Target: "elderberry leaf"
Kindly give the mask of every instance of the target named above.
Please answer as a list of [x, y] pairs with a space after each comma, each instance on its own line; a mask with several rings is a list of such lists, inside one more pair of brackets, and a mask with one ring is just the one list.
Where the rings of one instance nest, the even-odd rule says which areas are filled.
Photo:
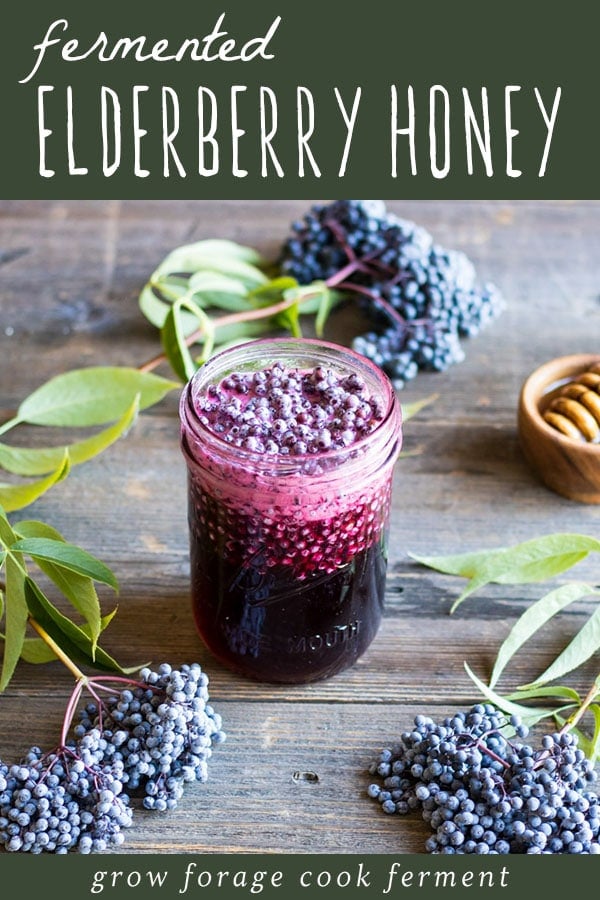
[[490, 687], [494, 687], [500, 675], [509, 661], [524, 643], [528, 640], [556, 614], [574, 602], [587, 596], [600, 593], [589, 585], [578, 582], [572, 582], [564, 585], [550, 592], [527, 608], [519, 618], [502, 644], [497, 655], [489, 683]]
[[299, 317], [299, 307], [297, 301], [289, 307], [276, 314], [274, 321], [277, 327], [285, 328], [294, 338], [302, 338], [302, 332]]
[[[56, 655], [52, 649], [41, 637], [26, 637], [23, 646], [21, 654], [21, 659], [31, 664], [43, 664], [57, 660]], [[108, 625], [116, 613], [116, 608], [101, 619], [101, 630], [103, 631]], [[91, 637], [90, 630], [86, 624], [82, 624], [80, 629]]]
[[295, 300], [298, 297], [292, 295], [288, 298], [287, 291], [293, 291], [298, 288], [298, 283], [296, 279], [288, 276], [282, 276], [267, 281], [260, 286], [249, 292], [248, 297], [249, 305], [255, 307], [267, 306], [279, 302], [284, 299], [289, 299]]
[[24, 587], [26, 576], [25, 571], [12, 556], [8, 553], [5, 564], [5, 579], [6, 583], [5, 592], [6, 597], [4, 647], [2, 666], [0, 677], [0, 692], [4, 690], [10, 681], [20, 657], [26, 632], [28, 613]]
[[[142, 289], [138, 299], [139, 308], [145, 317], [158, 329], [162, 328], [171, 304], [177, 299], [187, 293], [187, 278], [185, 282], [183, 289], [176, 288], [172, 292], [166, 283], [166, 276], [162, 281], [150, 282]], [[196, 321], [194, 317], [188, 314], [183, 314], [184, 328], [186, 334], [194, 330], [196, 326]]]
[[592, 703], [589, 708], [594, 720], [594, 729], [593, 734], [590, 740], [590, 749], [588, 757], [594, 764], [600, 756], [600, 706], [596, 703]]
[[571, 700], [577, 704], [581, 704], [581, 698], [579, 693], [574, 689], [567, 686], [554, 685], [552, 686], [545, 686], [524, 690], [518, 690], [505, 696], [509, 700], [513, 700], [516, 702], [527, 699], [546, 698], [561, 698]]
[[57, 483], [64, 479], [70, 471], [70, 458], [66, 449], [60, 463], [56, 469], [47, 476], [25, 484], [14, 484], [0, 483], [0, 501], [6, 511], [10, 512], [21, 509], [31, 504]]
[[161, 275], [171, 273], [194, 273], [201, 270], [211, 271], [234, 277], [242, 281], [250, 290], [266, 282], [267, 278], [258, 266], [263, 265], [263, 261], [257, 251], [231, 241], [218, 239], [209, 239], [181, 246], [171, 251], [155, 271], [150, 280], [154, 280]]
[[481, 692], [490, 702], [509, 715], [518, 715], [524, 723], [530, 727], [543, 719], [552, 715], [552, 710], [545, 709], [520, 705], [497, 693], [476, 676], [465, 661], [463, 664], [466, 671], [469, 676]]
[[47, 523], [36, 520], [22, 520], [15, 524], [13, 531], [14, 536], [13, 543], [20, 539], [33, 537], [38, 538], [42, 537], [64, 542], [65, 538], [60, 533], [57, 529]]
[[15, 447], [0, 443], [0, 466], [12, 473], [24, 476], [33, 476], [48, 473], [60, 466], [67, 451], [71, 465], [77, 465], [90, 460], [107, 448], [127, 432], [135, 420], [139, 407], [139, 395], [136, 396], [130, 406], [116, 423], [88, 438], [67, 445], [45, 448]]
[[521, 686], [525, 688], [534, 687], [555, 680], [576, 669], [592, 657], [600, 648], [600, 605], [594, 612], [565, 648], [548, 668], [530, 684]]
[[167, 295], [167, 299], [171, 302], [185, 295], [188, 291], [189, 277], [185, 275], [180, 275], [172, 273], [159, 275], [152, 283], [161, 293]]
[[284, 299], [290, 299], [295, 298], [298, 302], [300, 315], [315, 315], [315, 330], [318, 337], [323, 329], [326, 321], [332, 309], [344, 299], [344, 294], [328, 287], [325, 282], [317, 280], [307, 285], [300, 285], [287, 289], [284, 293]]
[[7, 519], [6, 512], [0, 504], [0, 541], [6, 546], [10, 546], [18, 538]]
[[223, 349], [227, 346], [235, 346], [240, 343], [260, 337], [270, 332], [271, 328], [270, 322], [265, 319], [260, 319], [222, 324], [218, 319], [214, 319], [213, 323], [215, 331], [215, 344], [219, 349]]
[[197, 368], [192, 358], [186, 342], [186, 335], [184, 331], [181, 316], [182, 310], [186, 309], [195, 316], [200, 326], [204, 341], [204, 356], [210, 355], [213, 343], [213, 327], [209, 318], [199, 306], [189, 299], [182, 298], [174, 303], [168, 313], [160, 333], [163, 348], [169, 362], [177, 376], [184, 382], [188, 381], [193, 375]]
[[188, 283], [188, 295], [202, 308], [216, 308], [231, 311], [241, 311], [249, 308], [247, 287], [239, 280], [230, 277], [217, 272], [200, 271], [191, 276]]
[[271, 280], [249, 293], [248, 300], [251, 307], [258, 309], [264, 308], [267, 315], [269, 307], [291, 299], [291, 305], [275, 313], [270, 317], [273, 325], [287, 330], [295, 337], [302, 337], [299, 321], [299, 311], [298, 302], [293, 294], [288, 296], [288, 291], [297, 287], [297, 281], [293, 278], [283, 276]]
[[315, 314], [315, 332], [317, 337], [322, 337], [326, 322], [332, 309], [340, 300], [342, 296], [339, 292], [331, 290], [323, 281], [315, 281], [305, 286], [295, 285], [286, 289], [283, 294], [285, 300], [295, 299], [298, 305], [299, 315]]
[[108, 585], [118, 592], [118, 582], [111, 570], [102, 562], [81, 548], [62, 540], [43, 537], [32, 537], [18, 540], [9, 548], [12, 553], [17, 552], [26, 554], [36, 561], [47, 561], [53, 563], [57, 566], [88, 577], [96, 581]]
[[98, 645], [94, 650], [91, 639], [84, 629], [77, 625], [58, 610], [45, 595], [36, 583], [27, 575], [24, 582], [24, 596], [29, 614], [44, 630], [69, 658], [77, 662], [84, 662], [102, 671], [116, 671], [121, 673], [125, 671], [111, 656]]
[[[317, 337], [323, 337], [325, 326], [331, 312], [335, 304], [335, 294], [324, 284], [321, 293], [321, 300], [318, 307], [315, 318], [315, 332]], [[300, 305], [300, 312], [303, 312], [302, 306]]]
[[451, 613], [471, 594], [488, 583], [521, 584], [546, 580], [567, 570], [583, 559], [591, 552], [600, 552], [600, 541], [584, 535], [565, 533], [557, 533], [530, 540], [511, 547], [447, 556], [423, 557], [412, 554], [408, 554], [419, 563], [447, 574], [457, 575], [470, 579], [468, 585], [452, 606]]
[[[98, 596], [92, 578], [62, 567], [45, 559], [39, 558], [35, 560], [39, 567], [52, 581], [76, 610], [85, 618], [94, 647], [102, 630], [102, 621]], [[25, 520], [18, 523], [15, 527], [15, 531], [19, 538], [47, 538], [65, 543], [64, 538], [57, 530], [45, 523], [33, 520]]]
[[134, 368], [113, 366], [93, 366], [80, 369], [74, 369], [53, 377], [37, 389], [22, 402], [17, 413], [17, 421], [40, 425], [71, 426], [83, 426], [102, 425], [116, 420], [127, 413], [137, 395], [139, 395], [139, 409], [144, 409], [157, 403], [169, 392], [180, 387], [179, 383]]

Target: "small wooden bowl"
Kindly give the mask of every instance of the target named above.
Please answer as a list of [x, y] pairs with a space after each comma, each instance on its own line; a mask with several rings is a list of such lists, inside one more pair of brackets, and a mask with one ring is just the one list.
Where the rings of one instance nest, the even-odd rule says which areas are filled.
[[581, 354], [557, 358], [543, 365], [532, 373], [523, 384], [519, 398], [518, 415], [518, 425], [520, 441], [525, 458], [547, 486], [559, 494], [573, 500], [585, 503], [600, 503], [600, 443], [585, 441], [566, 436], [544, 420], [542, 414], [549, 401], [549, 396], [558, 390], [561, 386], [600, 362], [600, 355]]

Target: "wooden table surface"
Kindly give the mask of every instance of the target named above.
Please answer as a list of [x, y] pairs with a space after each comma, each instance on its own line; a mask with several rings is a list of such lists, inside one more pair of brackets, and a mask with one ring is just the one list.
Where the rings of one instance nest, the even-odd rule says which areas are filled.
[[[420, 374], [399, 397], [406, 403], [435, 393], [438, 398], [405, 426], [405, 450], [420, 451], [397, 462], [395, 477], [385, 618], [376, 640], [354, 668], [327, 681], [300, 687], [261, 685], [233, 675], [211, 658], [194, 631], [190, 610], [185, 470], [178, 445], [177, 392], [140, 416], [129, 435], [12, 519], [41, 518], [110, 565], [121, 583], [118, 614], [104, 636], [104, 644], [123, 664], [198, 661], [209, 675], [211, 699], [223, 717], [228, 739], [212, 755], [208, 784], [189, 786], [176, 810], [165, 814], [138, 811], [120, 853], [226, 852], [421, 853], [428, 831], [418, 817], [388, 817], [366, 796], [368, 763], [409, 725], [418, 711], [440, 717], [482, 699], [462, 668], [465, 660], [485, 680], [502, 639], [528, 601], [541, 596], [541, 586], [489, 588], [449, 615], [449, 606], [463, 582], [417, 567], [407, 555], [449, 553], [507, 545], [559, 530], [599, 535], [600, 507], [565, 500], [541, 485], [522, 458], [515, 424], [519, 387], [534, 367], [556, 356], [600, 350], [600, 202], [389, 201], [388, 208], [428, 228], [440, 244], [466, 251], [482, 279], [494, 281], [504, 293], [508, 309], [487, 330], [464, 344], [467, 359], [444, 374]], [[73, 367], [102, 364], [139, 365], [159, 352], [158, 335], [137, 310], [137, 295], [152, 269], [176, 245], [206, 237], [231, 238], [274, 256], [292, 221], [302, 215], [312, 201], [106, 201], [1, 201], [0, 212], [0, 421], [4, 421], [31, 390], [53, 375]], [[22, 663], [0, 701], [0, 756], [16, 760], [30, 744], [54, 745], [72, 678], [59, 662], [37, 667]], [[499, 688], [506, 691], [539, 673], [590, 610], [582, 604], [566, 615], [508, 670]], [[331, 316], [325, 337], [346, 343], [364, 322], [348, 310]], [[577, 566], [578, 579], [599, 579], [590, 558]], [[101, 594], [104, 609], [112, 608], [110, 593]], [[26, 436], [37, 442], [45, 439], [32, 428]]]

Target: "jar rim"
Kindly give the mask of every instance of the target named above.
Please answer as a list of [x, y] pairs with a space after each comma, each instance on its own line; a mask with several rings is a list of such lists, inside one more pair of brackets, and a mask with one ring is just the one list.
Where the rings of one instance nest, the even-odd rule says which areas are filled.
[[[180, 398], [180, 416], [182, 424], [192, 428], [197, 438], [228, 457], [235, 456], [240, 466], [247, 465], [252, 468], [259, 465], [263, 473], [267, 468], [272, 475], [305, 474], [307, 463], [317, 466], [324, 461], [334, 466], [356, 458], [362, 459], [365, 446], [381, 444], [382, 449], [387, 446], [391, 436], [397, 439], [399, 453], [402, 437], [402, 412], [390, 379], [375, 363], [352, 349], [339, 344], [314, 338], [274, 337], [255, 339], [217, 352], [198, 369], [185, 386]], [[236, 368], [224, 369], [224, 364], [237, 360], [240, 366], [248, 363], [248, 354], [259, 360], [259, 353], [267, 348], [298, 355], [328, 357], [314, 360], [312, 365], [340, 363], [342, 358], [347, 358], [348, 375], [355, 371], [369, 377], [371, 390], [376, 386], [386, 412], [374, 429], [348, 446], [294, 456], [262, 453], [233, 445], [207, 427], [199, 420], [195, 403], [200, 384], [206, 386], [221, 378]], [[278, 361], [272, 352], [262, 363], [263, 368]]]

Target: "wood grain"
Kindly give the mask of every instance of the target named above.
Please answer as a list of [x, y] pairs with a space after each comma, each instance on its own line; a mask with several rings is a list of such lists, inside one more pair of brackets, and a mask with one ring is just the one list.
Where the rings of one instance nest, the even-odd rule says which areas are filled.
[[[177, 398], [174, 394], [143, 414], [129, 435], [96, 460], [78, 468], [32, 508], [14, 516], [43, 518], [112, 567], [121, 583], [118, 614], [105, 635], [105, 646], [124, 663], [199, 660], [210, 676], [211, 697], [224, 718], [229, 741], [214, 750], [208, 784], [191, 786], [177, 809], [163, 816], [140, 812], [120, 852], [420, 852], [427, 832], [420, 819], [386, 817], [365, 795], [369, 761], [422, 711], [439, 717], [480, 699], [462, 667], [465, 660], [486, 679], [500, 643], [525, 605], [540, 596], [540, 586], [490, 588], [448, 615], [460, 583], [415, 565], [408, 554], [448, 553], [507, 545], [557, 530], [599, 535], [600, 507], [573, 502], [546, 489], [524, 459], [517, 435], [517, 402], [522, 381], [540, 364], [558, 355], [598, 352], [600, 313], [597, 253], [600, 212], [600, 202], [390, 201], [390, 209], [427, 227], [440, 244], [466, 251], [483, 279], [498, 283], [508, 304], [501, 318], [475, 339], [465, 342], [466, 361], [443, 374], [422, 374], [400, 395], [403, 403], [436, 393], [436, 400], [405, 426], [405, 450], [416, 452], [396, 465], [385, 620], [376, 641], [354, 668], [328, 681], [302, 687], [270, 686], [237, 678], [211, 659], [194, 632], [190, 613], [185, 471], [178, 444]], [[137, 310], [137, 294], [151, 271], [173, 246], [204, 237], [225, 237], [252, 245], [273, 258], [289, 226], [313, 201], [106, 201], [0, 201], [0, 422], [7, 418], [30, 391], [54, 374], [76, 366], [103, 363], [139, 365], [159, 352], [157, 334]], [[53, 744], [72, 681], [58, 663], [39, 667], [22, 664], [0, 702], [0, 756], [13, 760], [31, 743]], [[582, 601], [509, 667], [500, 686], [507, 691], [539, 674], [591, 609]], [[348, 307], [331, 318], [325, 337], [345, 343], [366, 325], [359, 311]], [[591, 558], [577, 565], [577, 578], [598, 582], [598, 562]], [[43, 442], [39, 428], [15, 433], [15, 441]], [[115, 599], [103, 591], [103, 608], [111, 609]]]

